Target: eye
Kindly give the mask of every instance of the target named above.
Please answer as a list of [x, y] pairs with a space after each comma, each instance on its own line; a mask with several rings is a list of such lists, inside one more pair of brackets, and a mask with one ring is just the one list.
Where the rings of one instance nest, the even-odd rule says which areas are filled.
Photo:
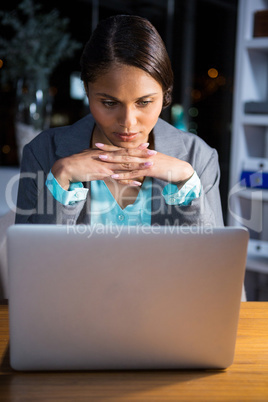
[[139, 101], [138, 104], [140, 107], [145, 107], [149, 105], [151, 102], [152, 104], [152, 101], [146, 100], [141, 100], [143, 101]]
[[108, 100], [102, 100], [102, 103], [105, 107], [110, 108], [118, 104], [117, 103], [116, 101]]

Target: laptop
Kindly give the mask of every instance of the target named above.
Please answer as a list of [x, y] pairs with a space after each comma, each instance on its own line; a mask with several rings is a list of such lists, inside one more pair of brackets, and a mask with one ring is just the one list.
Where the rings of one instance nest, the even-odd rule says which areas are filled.
[[245, 270], [248, 235], [247, 229], [235, 228], [138, 227], [103, 227], [94, 228], [85, 225], [71, 226], [43, 225], [13, 225], [8, 232], [9, 292], [10, 335], [10, 356], [12, 369], [19, 370], [127, 370], [152, 369], [224, 369], [233, 363], [242, 288]]

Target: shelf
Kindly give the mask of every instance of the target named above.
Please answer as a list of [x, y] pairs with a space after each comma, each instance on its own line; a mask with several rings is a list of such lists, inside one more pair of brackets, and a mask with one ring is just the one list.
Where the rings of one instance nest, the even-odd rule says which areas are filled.
[[262, 38], [254, 38], [249, 40], [245, 40], [245, 47], [250, 50], [254, 50], [267, 51], [268, 54], [268, 37], [264, 37]]
[[253, 171], [255, 171], [256, 172], [261, 170], [268, 171], [268, 158], [258, 157], [254, 157], [248, 156], [250, 157], [246, 157], [243, 161], [243, 166], [244, 170]]
[[266, 189], [260, 189], [243, 187], [241, 186], [239, 192], [238, 190], [237, 194], [239, 197], [251, 200], [264, 201], [268, 201], [268, 190]]
[[246, 182], [240, 180], [242, 170], [257, 173], [252, 175], [250, 183], [258, 185], [260, 177], [258, 171], [268, 172], [268, 110], [262, 109], [267, 113], [245, 113], [245, 103], [250, 102], [267, 102], [268, 74], [268, 37], [252, 37], [254, 22], [254, 15], [256, 11], [268, 8], [268, 0], [238, 0], [238, 15], [234, 97], [233, 117], [231, 166], [230, 177], [229, 206], [228, 226], [247, 226], [250, 237], [248, 251], [247, 269], [268, 274], [268, 189], [245, 187]]
[[243, 114], [242, 119], [242, 124], [247, 125], [264, 126], [268, 126], [268, 115], [266, 114]]
[[247, 258], [246, 269], [249, 271], [254, 271], [260, 273], [264, 273], [268, 274], [268, 258], [248, 254]]

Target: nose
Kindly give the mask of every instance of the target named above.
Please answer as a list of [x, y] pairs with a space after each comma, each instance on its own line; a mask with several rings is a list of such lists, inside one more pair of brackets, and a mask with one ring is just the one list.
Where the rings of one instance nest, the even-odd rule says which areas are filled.
[[130, 131], [136, 127], [137, 121], [137, 112], [134, 108], [130, 106], [125, 106], [120, 112], [119, 121], [119, 125], [127, 129], [127, 131]]

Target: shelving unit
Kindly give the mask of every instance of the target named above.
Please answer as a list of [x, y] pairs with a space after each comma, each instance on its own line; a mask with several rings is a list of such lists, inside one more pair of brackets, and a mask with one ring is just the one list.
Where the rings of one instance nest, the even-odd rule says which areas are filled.
[[233, 226], [242, 225], [248, 228], [250, 235], [250, 240], [248, 250], [247, 270], [268, 274], [268, 189], [262, 189], [257, 187], [245, 187], [245, 182], [241, 181], [241, 174], [247, 165], [254, 168], [254, 172], [259, 175], [263, 172], [268, 172], [268, 114], [253, 113], [251, 114], [245, 113], [245, 102], [261, 102], [268, 101], [268, 37], [253, 37], [255, 11], [268, 10], [268, 0], [239, 0], [238, 13], [236, 56], [232, 137], [232, 148], [230, 172], [229, 207], [228, 225]]

